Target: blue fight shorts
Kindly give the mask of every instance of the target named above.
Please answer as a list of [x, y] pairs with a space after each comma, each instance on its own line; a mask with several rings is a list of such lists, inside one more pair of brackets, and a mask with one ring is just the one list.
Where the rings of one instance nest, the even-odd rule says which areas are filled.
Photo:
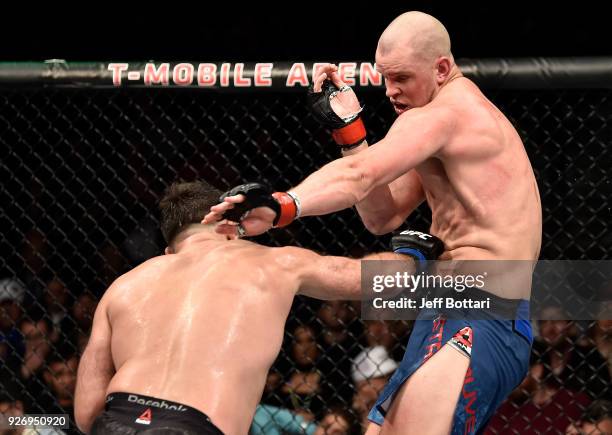
[[[409, 340], [402, 362], [390, 379], [368, 416], [369, 420], [379, 425], [383, 424], [384, 418], [396, 394], [407, 379], [438, 350], [445, 344], [449, 343], [470, 357], [470, 363], [455, 412], [451, 434], [469, 434], [480, 433], [486, 426], [490, 418], [512, 390], [516, 388], [528, 373], [531, 348], [533, 339], [529, 317], [529, 302], [525, 300], [515, 300], [514, 320], [487, 313], [465, 310], [460, 316], [455, 309], [452, 314], [440, 309], [425, 309], [419, 313]], [[492, 298], [504, 301], [511, 301], [501, 299], [487, 293]]]

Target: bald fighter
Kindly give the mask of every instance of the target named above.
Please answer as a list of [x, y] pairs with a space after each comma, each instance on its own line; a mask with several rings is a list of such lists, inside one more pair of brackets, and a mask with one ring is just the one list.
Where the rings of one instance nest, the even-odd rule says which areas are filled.
[[[205, 217], [204, 222], [222, 221], [217, 230], [225, 234], [259, 234], [275, 226], [282, 226], [301, 216], [322, 215], [355, 206], [367, 228], [374, 234], [385, 234], [397, 228], [425, 199], [432, 211], [431, 233], [444, 240], [446, 246], [441, 260], [537, 260], [540, 251], [542, 217], [538, 188], [532, 168], [520, 137], [509, 121], [460, 70], [453, 60], [449, 35], [443, 25], [434, 17], [418, 12], [408, 12], [396, 18], [381, 35], [376, 52], [376, 64], [385, 81], [386, 93], [398, 116], [385, 137], [370, 147], [366, 141], [366, 132], [355, 93], [340, 79], [335, 65], [327, 65], [314, 80], [314, 91], [311, 96], [315, 117], [333, 130], [333, 136], [344, 156], [324, 166], [290, 191], [274, 194], [279, 206], [276, 211], [266, 207], [253, 208], [246, 216], [245, 195], [229, 195]], [[482, 429], [497, 407], [526, 374], [532, 338], [529, 324], [525, 288], [519, 285], [510, 292], [489, 287], [487, 294], [518, 303], [516, 318], [483, 320], [446, 318], [443, 313], [424, 309], [411, 336], [404, 359], [370, 413], [371, 425], [367, 433], [411, 434], [475, 433]]]
[[[173, 184], [160, 203], [162, 232], [168, 244], [165, 255], [151, 259], [117, 279], [104, 294], [95, 313], [91, 337], [79, 365], [76, 393], [75, 418], [80, 430], [97, 434], [169, 433], [178, 434], [247, 434], [264, 388], [267, 374], [281, 347], [284, 325], [296, 293], [318, 298], [356, 299], [360, 298], [360, 261], [340, 257], [324, 256], [296, 247], [271, 248], [217, 233], [213, 225], [200, 224], [201, 217], [218, 201], [221, 193], [202, 182]], [[370, 259], [408, 259], [392, 253], [383, 253], [366, 257]], [[396, 242], [395, 247], [420, 245], [419, 241], [402, 239]], [[431, 249], [424, 245], [421, 250], [426, 253]]]

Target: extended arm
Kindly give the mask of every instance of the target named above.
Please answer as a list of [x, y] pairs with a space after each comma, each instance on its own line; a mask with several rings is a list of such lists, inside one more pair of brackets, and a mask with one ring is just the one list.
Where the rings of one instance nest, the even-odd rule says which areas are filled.
[[[279, 248], [280, 264], [284, 265], [288, 272], [298, 279], [298, 293], [320, 299], [341, 299], [345, 300], [366, 299], [372, 296], [369, 287], [365, 293], [361, 287], [362, 273], [361, 269], [362, 261], [343, 257], [327, 256], [322, 256], [305, 249], [294, 247]], [[436, 260], [444, 250], [444, 243], [435, 236], [417, 231], [411, 230], [406, 230], [393, 236], [391, 243], [394, 252], [385, 252], [366, 256], [360, 260], [401, 260], [404, 271], [413, 275], [417, 270], [417, 262], [421, 263], [426, 260]], [[377, 265], [377, 274], [388, 275], [394, 274], [398, 270], [394, 267], [395, 262], [383, 262]], [[386, 269], [387, 264], [390, 268]]]
[[281, 248], [284, 255], [289, 256], [290, 260], [284, 264], [291, 264], [292, 273], [297, 273], [299, 284], [298, 293], [314, 298], [326, 300], [358, 300], [364, 297], [361, 287], [361, 260], [397, 260], [406, 261], [413, 265], [415, 261], [405, 256], [389, 252], [369, 255], [360, 260], [334, 256], [323, 256], [309, 250], [295, 247]]

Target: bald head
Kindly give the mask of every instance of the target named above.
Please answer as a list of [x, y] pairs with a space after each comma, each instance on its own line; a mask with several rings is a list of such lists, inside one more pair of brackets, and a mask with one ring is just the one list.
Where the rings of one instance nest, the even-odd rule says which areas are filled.
[[441, 22], [429, 15], [421, 12], [411, 11], [403, 14], [394, 19], [385, 30], [381, 36], [378, 43], [377, 52], [383, 56], [397, 49], [406, 50], [415, 55], [428, 61], [436, 59], [441, 56], [452, 58], [450, 39], [448, 32]]

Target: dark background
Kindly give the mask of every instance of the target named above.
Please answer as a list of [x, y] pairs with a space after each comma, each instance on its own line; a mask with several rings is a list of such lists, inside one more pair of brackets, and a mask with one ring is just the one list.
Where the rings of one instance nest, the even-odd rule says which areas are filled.
[[283, 2], [276, 5], [251, 2], [247, 6], [234, 2], [173, 2], [138, 4], [113, 2], [83, 3], [78, 7], [58, 9], [43, 4], [35, 6], [31, 4], [19, 11], [4, 11], [0, 31], [0, 60], [41, 60], [49, 58], [60, 58], [68, 60], [204, 60], [215, 61], [336, 60], [372, 60], [379, 34], [394, 17], [407, 10], [420, 10], [433, 14], [447, 26], [453, 42], [455, 58], [543, 56], [592, 56], [612, 54], [609, 18], [604, 2], [572, 2], [564, 4], [535, 1], [518, 1], [478, 3], [464, 2], [454, 4], [438, 1], [369, 2], [363, 1], [341, 2]]

